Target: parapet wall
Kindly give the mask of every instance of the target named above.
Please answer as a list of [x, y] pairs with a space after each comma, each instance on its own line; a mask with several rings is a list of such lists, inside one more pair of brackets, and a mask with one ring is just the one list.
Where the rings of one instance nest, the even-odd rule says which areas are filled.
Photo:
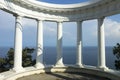
[[25, 71], [18, 73], [12, 71], [8, 71], [1, 74], [5, 76], [4, 77], [3, 79], [1, 78], [0, 80], [16, 80], [16, 79], [24, 76], [24, 77], [29, 75], [38, 74], [49, 72], [54, 72], [52, 73], [59, 72], [63, 73], [66, 72], [70, 72], [83, 73], [97, 76], [107, 78], [113, 80], [119, 80], [120, 78], [120, 74], [119, 76], [120, 72], [111, 70], [104, 70], [106, 71], [97, 68], [95, 67], [86, 66], [83, 68], [81, 68], [77, 66], [66, 66], [62, 67], [48, 66], [49, 67], [38, 69], [34, 68], [36, 67], [31, 67], [25, 68]]

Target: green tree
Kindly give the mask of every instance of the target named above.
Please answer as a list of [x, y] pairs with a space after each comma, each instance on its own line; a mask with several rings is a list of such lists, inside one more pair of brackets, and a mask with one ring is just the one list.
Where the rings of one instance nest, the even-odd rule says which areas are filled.
[[6, 67], [6, 62], [5, 58], [0, 58], [0, 72], [8, 70]]
[[113, 52], [113, 53], [116, 57], [115, 64], [116, 69], [119, 70], [120, 70], [120, 44], [118, 42], [115, 47], [114, 45]]
[[14, 49], [12, 48], [10, 48], [7, 54], [6, 61], [6, 65], [7, 67], [5, 68], [9, 68], [8, 69], [13, 67], [14, 61]]
[[22, 62], [23, 67], [31, 66], [35, 64], [34, 61], [36, 60], [32, 60], [32, 54], [34, 51], [34, 49], [33, 48], [29, 48], [27, 47], [23, 49], [22, 54], [23, 52], [22, 58], [23, 64]]
[[[13, 67], [14, 61], [14, 49], [12, 48], [10, 48], [5, 58], [0, 58], [0, 72], [8, 70]], [[35, 60], [32, 59], [32, 53], [34, 52], [34, 48], [29, 48], [27, 47], [23, 49], [22, 54], [22, 66], [24, 67], [31, 66], [35, 64]]]

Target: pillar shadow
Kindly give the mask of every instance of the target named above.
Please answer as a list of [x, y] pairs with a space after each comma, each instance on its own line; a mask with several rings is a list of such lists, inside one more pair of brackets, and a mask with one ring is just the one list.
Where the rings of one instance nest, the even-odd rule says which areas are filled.
[[52, 73], [51, 70], [51, 69], [55, 67], [48, 67], [50, 68], [46, 68], [44, 69], [46, 73], [47, 74], [57, 78], [56, 80], [58, 79], [59, 80], [112, 80], [104, 77], [97, 76], [90, 74], [83, 73], [79, 72], [70, 72], [69, 70], [70, 68], [69, 67], [65, 69], [67, 70], [63, 73], [57, 72]]
[[90, 74], [77, 72], [70, 72], [70, 74], [71, 74], [75, 75], [73, 74], [83, 76], [85, 77], [86, 76], [90, 78], [90, 80], [112, 80], [104, 77], [102, 77]]
[[[90, 79], [83, 77], [79, 76], [81, 77], [76, 77], [72, 75], [69, 73], [46, 73], [50, 75], [58, 78], [58, 80], [90, 80]], [[92, 79], [91, 78], [91, 80], [92, 80]]]

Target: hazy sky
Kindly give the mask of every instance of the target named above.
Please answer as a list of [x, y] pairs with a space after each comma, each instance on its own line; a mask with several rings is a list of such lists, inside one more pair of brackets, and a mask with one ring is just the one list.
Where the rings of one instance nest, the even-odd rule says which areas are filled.
[[[14, 41], [15, 23], [15, 17], [10, 14], [0, 10], [0, 46], [14, 46]], [[110, 17], [106, 17], [104, 22], [105, 24], [105, 36], [106, 46], [113, 46], [118, 42], [120, 42], [120, 15], [118, 14], [119, 15], [114, 15]], [[23, 45], [26, 46], [35, 46], [36, 44], [36, 40], [37, 26], [37, 22], [34, 20], [24, 18], [22, 21], [23, 25]], [[97, 46], [97, 20], [91, 20], [87, 21], [84, 21], [82, 25], [83, 27], [83, 45], [86, 46]], [[76, 26], [77, 28], [76, 22], [66, 22], [68, 23], [63, 23], [63, 45], [66, 46], [76, 46]], [[44, 46], [56, 46], [57, 24], [54, 22], [44, 22], [43, 27], [44, 25]], [[56, 3], [70, 3], [77, 2], [77, 0], [43, 0], [41, 1], [45, 1], [49, 2], [52, 1]], [[82, 0], [78, 0], [78, 2], [82, 2]]]

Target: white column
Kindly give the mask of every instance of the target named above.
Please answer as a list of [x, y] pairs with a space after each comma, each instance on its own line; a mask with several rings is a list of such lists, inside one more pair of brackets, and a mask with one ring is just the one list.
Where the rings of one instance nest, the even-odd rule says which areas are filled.
[[44, 67], [43, 62], [43, 21], [42, 20], [38, 20], [37, 25], [38, 23], [37, 28], [37, 39], [36, 52], [37, 56], [36, 57], [36, 68], [43, 68]]
[[56, 66], [63, 66], [63, 62], [62, 51], [62, 37], [63, 39], [62, 30], [62, 22], [58, 22], [57, 25], [57, 57]]
[[80, 67], [83, 67], [82, 62], [82, 21], [78, 21], [80, 22], [77, 22], [77, 50], [76, 61], [76, 65]]
[[13, 69], [14, 71], [19, 72], [23, 71], [22, 62], [22, 22], [21, 24], [22, 17], [20, 16], [16, 16], [16, 20], [15, 29], [15, 35], [14, 48], [15, 49], [14, 54], [14, 65]]
[[102, 69], [106, 69], [106, 63], [105, 50], [105, 39], [104, 26], [104, 18], [99, 18], [98, 21], [98, 67]]

